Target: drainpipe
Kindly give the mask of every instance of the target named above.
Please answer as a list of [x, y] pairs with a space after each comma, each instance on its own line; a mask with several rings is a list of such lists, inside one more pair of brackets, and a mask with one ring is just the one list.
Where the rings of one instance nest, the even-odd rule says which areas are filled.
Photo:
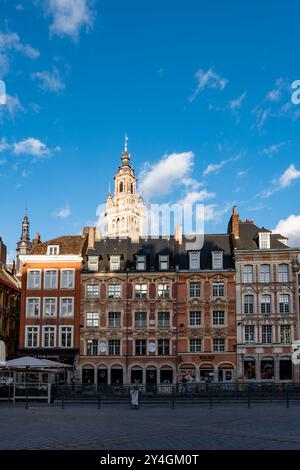
[[176, 269], [176, 292], [175, 311], [175, 318], [176, 338], [175, 342], [176, 356], [176, 386], [178, 386], [179, 372], [179, 364], [178, 345], [178, 302], [179, 282], [179, 267], [177, 264]]

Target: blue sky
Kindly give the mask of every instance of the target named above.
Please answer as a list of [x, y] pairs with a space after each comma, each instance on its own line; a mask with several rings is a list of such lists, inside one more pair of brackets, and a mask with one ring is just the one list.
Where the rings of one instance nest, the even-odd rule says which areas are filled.
[[84, 225], [95, 223], [97, 206], [105, 201], [107, 190], [119, 163], [125, 132], [129, 137], [129, 148], [142, 192], [147, 199], [156, 202], [192, 201], [205, 203], [207, 207], [205, 229], [209, 232], [225, 231], [232, 205], [236, 204], [242, 218], [253, 218], [258, 225], [281, 229], [300, 245], [300, 216], [299, 201], [300, 179], [300, 106], [291, 103], [291, 83], [300, 78], [299, 48], [300, 36], [299, 21], [300, 7], [293, 0], [279, 1], [260, 0], [249, 2], [234, 1], [168, 0], [97, 0], [0, 0], [0, 78], [6, 82], [8, 104], [0, 106], [0, 234], [7, 244], [11, 255], [20, 234], [20, 224], [26, 206], [31, 224], [31, 237], [39, 230], [44, 240], [63, 234], [78, 234]]

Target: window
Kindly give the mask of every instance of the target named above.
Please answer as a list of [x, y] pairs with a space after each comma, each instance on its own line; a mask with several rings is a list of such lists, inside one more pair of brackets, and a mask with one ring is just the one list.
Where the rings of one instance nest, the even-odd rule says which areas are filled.
[[224, 325], [225, 323], [225, 315], [224, 311], [213, 311], [213, 325]]
[[121, 325], [121, 312], [109, 312], [108, 315], [108, 326], [114, 328], [122, 326]]
[[146, 268], [146, 257], [143, 255], [138, 255], [136, 258], [136, 270], [140, 271], [144, 271]]
[[110, 269], [111, 271], [120, 270], [120, 255], [111, 255], [110, 258]]
[[286, 264], [280, 264], [278, 267], [278, 282], [284, 282], [282, 283], [289, 282], [289, 276], [288, 265]]
[[196, 353], [201, 352], [201, 339], [190, 339], [189, 344], [189, 351], [192, 353]]
[[223, 268], [223, 252], [221, 251], [213, 251], [212, 254], [212, 269], [217, 270], [222, 270]]
[[262, 328], [262, 343], [267, 344], [271, 344], [272, 342], [272, 325], [263, 325]]
[[72, 317], [74, 314], [74, 298], [72, 297], [70, 298], [61, 298], [60, 301], [60, 316], [63, 317]]
[[142, 298], [147, 298], [147, 284], [135, 284], [135, 298], [144, 299]]
[[88, 256], [88, 270], [91, 271], [98, 271], [98, 265], [99, 261], [98, 256]]
[[47, 255], [54, 256], [54, 255], [58, 255], [59, 253], [59, 246], [57, 245], [49, 245], [47, 248]]
[[66, 348], [70, 348], [73, 347], [73, 327], [71, 326], [60, 326], [60, 347]]
[[99, 284], [88, 284], [86, 287], [86, 295], [88, 299], [94, 299], [99, 298], [100, 292], [100, 288]]
[[189, 316], [190, 320], [190, 326], [197, 326], [201, 325], [201, 311], [191, 311]]
[[135, 341], [135, 355], [139, 356], [143, 356], [146, 355], [146, 349], [147, 341], [143, 339], [140, 339]]
[[120, 355], [120, 340], [109, 340], [108, 345], [109, 343], [109, 355]]
[[169, 268], [169, 256], [167, 255], [159, 255], [159, 270], [168, 270]]
[[264, 314], [270, 314], [271, 312], [271, 295], [264, 294], [262, 295], [261, 296], [261, 313]]
[[189, 293], [191, 298], [197, 298], [201, 296], [201, 283], [199, 282], [190, 282], [189, 287]]
[[158, 285], [158, 297], [161, 298], [169, 298], [170, 296], [170, 285], [165, 283]]
[[253, 266], [251, 265], [245, 265], [243, 268], [243, 279], [244, 283], [253, 283]]
[[26, 326], [26, 347], [38, 347], [39, 345], [39, 327], [37, 326]]
[[57, 270], [45, 270], [44, 275], [44, 289], [57, 289], [58, 285], [58, 277]]
[[260, 232], [259, 235], [259, 248], [262, 249], [270, 249], [270, 233], [266, 232]]
[[40, 317], [40, 298], [27, 298], [26, 313], [26, 317], [36, 317], [36, 318]]
[[119, 284], [109, 284], [108, 287], [108, 297], [109, 299], [113, 299], [120, 298], [121, 296], [121, 285]]
[[290, 344], [291, 342], [291, 326], [289, 325], [280, 325], [280, 342], [283, 344]]
[[168, 312], [158, 312], [158, 327], [169, 327], [170, 325], [170, 313]]
[[224, 282], [213, 282], [213, 297], [223, 297], [224, 295]]
[[271, 282], [271, 272], [270, 265], [266, 264], [264, 264], [260, 266], [260, 282], [263, 283], [267, 283]]
[[54, 326], [44, 326], [43, 329], [43, 347], [48, 348], [55, 347], [56, 345], [56, 327]]
[[145, 312], [135, 312], [135, 327], [138, 328], [143, 328], [147, 326], [147, 313]]
[[290, 298], [289, 294], [280, 294], [279, 301], [279, 310], [281, 314], [286, 314], [290, 313]]
[[41, 272], [38, 270], [29, 270], [27, 276], [27, 289], [40, 289], [41, 287]]
[[253, 314], [254, 312], [254, 296], [252, 295], [245, 295], [244, 298], [244, 313], [247, 314]]
[[56, 317], [57, 315], [57, 299], [55, 298], [44, 298], [43, 315], [45, 317]]
[[192, 251], [190, 252], [189, 253], [189, 269], [192, 270], [199, 270], [200, 268], [200, 251]]
[[97, 312], [88, 312], [86, 315], [86, 327], [90, 327], [92, 328], [99, 327], [99, 313]]
[[213, 341], [213, 351], [216, 352], [221, 352], [225, 351], [225, 339], [219, 338], [214, 338]]
[[164, 355], [162, 356], [169, 355], [169, 339], [159, 339], [158, 342], [158, 355]]
[[74, 270], [62, 270], [61, 273], [61, 289], [74, 289]]
[[254, 325], [245, 325], [244, 330], [245, 343], [250, 344], [250, 343], [254, 343], [255, 339], [255, 332]]
[[93, 356], [98, 355], [98, 340], [96, 339], [88, 339], [86, 343], [86, 355]]

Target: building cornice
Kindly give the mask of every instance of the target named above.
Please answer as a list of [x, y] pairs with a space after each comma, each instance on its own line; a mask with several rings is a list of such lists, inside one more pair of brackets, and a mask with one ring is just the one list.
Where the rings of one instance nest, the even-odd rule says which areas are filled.
[[83, 261], [83, 257], [80, 255], [21, 255], [19, 259], [23, 265], [27, 263], [80, 263]]

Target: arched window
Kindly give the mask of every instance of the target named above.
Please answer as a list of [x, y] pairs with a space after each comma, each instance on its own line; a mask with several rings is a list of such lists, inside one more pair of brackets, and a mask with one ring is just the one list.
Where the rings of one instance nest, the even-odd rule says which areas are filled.
[[119, 185], [119, 192], [122, 193], [124, 189], [124, 185], [122, 180]]
[[266, 264], [262, 264], [260, 267], [260, 282], [265, 283], [269, 283], [271, 280], [271, 272], [270, 265]]
[[288, 265], [286, 264], [280, 264], [278, 267], [278, 282], [289, 282], [289, 272]]

